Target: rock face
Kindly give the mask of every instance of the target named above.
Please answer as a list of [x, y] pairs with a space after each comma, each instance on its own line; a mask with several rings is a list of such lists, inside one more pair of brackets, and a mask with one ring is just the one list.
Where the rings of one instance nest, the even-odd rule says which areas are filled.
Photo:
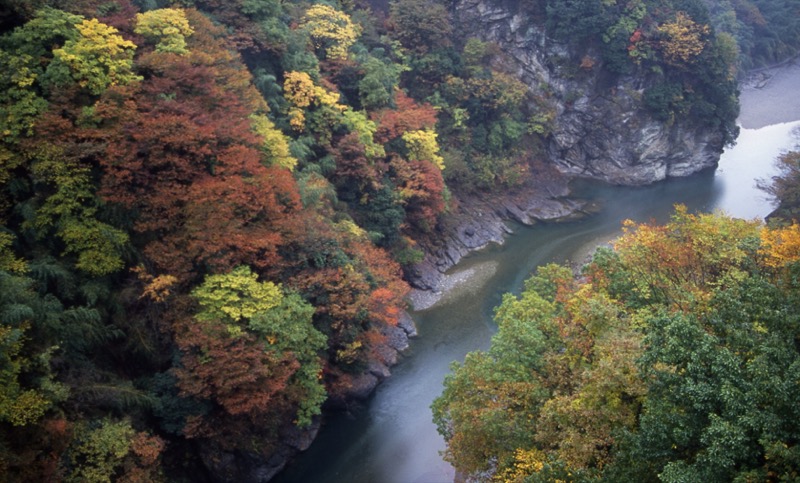
[[230, 452], [211, 444], [200, 444], [199, 450], [204, 463], [213, 481], [259, 483], [269, 481], [284, 468], [289, 460], [299, 452], [308, 449], [318, 433], [320, 428], [320, 418], [315, 418], [310, 427], [301, 429], [289, 424], [281, 430], [283, 444], [272, 453], [270, 458], [265, 458], [260, 455], [243, 451]]
[[406, 272], [406, 278], [416, 290], [411, 297], [415, 310], [422, 310], [436, 304], [443, 288], [444, 274], [458, 263], [463, 257], [492, 243], [501, 244], [512, 231], [507, 222], [531, 225], [540, 222], [563, 222], [576, 220], [596, 211], [596, 207], [582, 200], [569, 197], [568, 178], [553, 172], [536, 172], [530, 182], [514, 191], [502, 194], [493, 194], [485, 196], [473, 195], [460, 199], [457, 207], [443, 219], [437, 229], [437, 236], [429, 240], [420, 240], [419, 245], [426, 254], [425, 259]]
[[494, 41], [511, 58], [518, 75], [535, 93], [542, 92], [551, 102], [556, 115], [548, 146], [549, 157], [563, 173], [603, 180], [612, 184], [635, 185], [647, 184], [670, 177], [685, 176], [717, 165], [723, 146], [722, 134], [712, 129], [703, 129], [682, 119], [667, 123], [654, 119], [643, 106], [641, 100], [648, 80], [643, 73], [629, 77], [612, 75], [601, 68], [599, 56], [591, 52], [578, 54], [546, 37], [543, 26], [530, 20], [528, 15], [519, 11], [519, 2], [504, 2], [500, 0], [455, 0], [453, 13], [456, 29], [487, 41]]

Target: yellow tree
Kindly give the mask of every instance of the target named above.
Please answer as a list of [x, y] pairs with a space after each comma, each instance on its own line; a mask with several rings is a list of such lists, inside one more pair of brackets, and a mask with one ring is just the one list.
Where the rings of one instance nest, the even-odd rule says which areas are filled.
[[293, 171], [299, 161], [291, 155], [289, 145], [287, 138], [274, 124], [266, 115], [259, 114], [250, 116], [252, 130], [264, 140], [261, 146], [262, 159], [265, 164], [270, 165], [276, 165]]
[[284, 96], [290, 103], [299, 108], [304, 108], [310, 106], [315, 97], [315, 86], [313, 81], [307, 73], [303, 72], [292, 71], [285, 74], [284, 86]]
[[98, 95], [111, 85], [123, 85], [141, 78], [132, 71], [133, 58], [136, 45], [120, 36], [117, 29], [102, 23], [95, 19], [89, 19], [75, 25], [81, 36], [76, 40], [68, 40], [62, 48], [53, 50], [54, 60], [47, 72], [55, 75], [56, 84], [67, 79], [64, 77], [70, 78], [93, 94]]
[[437, 140], [437, 133], [433, 130], [425, 129], [423, 130], [409, 131], [403, 134], [401, 138], [405, 141], [409, 154], [410, 160], [427, 160], [437, 166], [441, 170], [445, 169], [443, 157], [439, 155], [439, 148]]
[[183, 54], [188, 53], [185, 38], [194, 33], [194, 29], [190, 26], [183, 10], [178, 9], [164, 8], [136, 14], [136, 23], [135, 32], [156, 43], [156, 51]]
[[797, 262], [800, 258], [800, 225], [793, 223], [792, 225], [773, 229], [765, 228], [761, 231], [760, 236], [762, 244], [760, 253], [763, 257], [763, 264], [772, 268], [779, 268]]
[[340, 97], [338, 93], [330, 91], [321, 86], [316, 85], [309, 75], [309, 73], [293, 71], [285, 74], [284, 87], [284, 97], [292, 105], [288, 112], [290, 125], [297, 131], [303, 131], [305, 127], [305, 114], [303, 110], [312, 106], [333, 108], [334, 112], [341, 112], [348, 108], [345, 105], [339, 104]]
[[322, 49], [329, 60], [342, 60], [347, 58], [347, 51], [356, 41], [361, 33], [361, 27], [357, 24], [353, 23], [348, 15], [327, 5], [317, 4], [307, 10], [301, 22], [300, 27], [308, 31], [316, 49]]
[[662, 38], [659, 44], [665, 61], [672, 65], [679, 66], [689, 64], [703, 51], [705, 44], [705, 38], [709, 33], [709, 26], [695, 23], [685, 12], [678, 12], [674, 21], [663, 24], [656, 29]]

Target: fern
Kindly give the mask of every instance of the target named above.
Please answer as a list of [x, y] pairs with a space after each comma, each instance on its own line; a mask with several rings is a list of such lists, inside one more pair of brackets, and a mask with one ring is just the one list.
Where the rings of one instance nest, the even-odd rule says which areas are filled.
[[127, 413], [133, 410], [142, 410], [151, 411], [158, 405], [158, 399], [150, 393], [134, 387], [130, 381], [117, 384], [111, 383], [95, 383], [83, 384], [73, 389], [73, 394], [80, 399], [91, 401], [95, 404]]
[[57, 294], [61, 298], [72, 298], [76, 289], [76, 284], [74, 274], [66, 267], [53, 258], [48, 256], [32, 261], [29, 265], [29, 271], [30, 275], [38, 284], [39, 290], [41, 294], [51, 291]]
[[67, 324], [86, 326], [99, 324], [101, 321], [100, 315], [96, 309], [84, 307], [75, 307], [77, 308], [66, 309], [61, 315], [61, 321]]
[[66, 350], [84, 352], [91, 348], [101, 346], [122, 337], [124, 333], [117, 327], [102, 324], [101, 316], [97, 310], [85, 307], [78, 307], [65, 310], [60, 317], [61, 326], [59, 331]]
[[33, 318], [34, 316], [34, 312], [32, 308], [25, 304], [14, 303], [4, 306], [0, 312], [0, 324], [17, 327], [24, 322]]
[[261, 93], [273, 112], [279, 112], [286, 107], [286, 102], [282, 94], [282, 88], [278, 82], [277, 77], [269, 72], [263, 67], [258, 67], [253, 70], [253, 82], [255, 86]]
[[105, 300], [110, 296], [111, 292], [109, 285], [98, 281], [91, 281], [81, 285], [79, 289], [80, 292], [89, 306], [96, 306], [100, 300]]
[[51, 294], [45, 294], [40, 300], [35, 308], [37, 321], [46, 332], [51, 334], [58, 333], [61, 323], [61, 315], [64, 309], [63, 305], [57, 297]]
[[290, 151], [291, 155], [302, 163], [307, 163], [314, 156], [314, 152], [313, 148], [315, 141], [311, 136], [303, 136], [290, 141]]
[[4, 271], [0, 271], [0, 306], [18, 302], [22, 299], [31, 299], [31, 294], [30, 288], [32, 281], [26, 277], [13, 275]]
[[128, 333], [128, 337], [126, 339], [126, 347], [133, 353], [146, 358], [149, 360], [154, 361], [158, 355], [157, 347], [150, 331], [143, 327], [134, 325]]

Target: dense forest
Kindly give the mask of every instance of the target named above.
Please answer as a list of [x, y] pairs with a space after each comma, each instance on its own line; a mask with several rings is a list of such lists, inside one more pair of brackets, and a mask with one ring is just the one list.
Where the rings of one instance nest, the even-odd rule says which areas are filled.
[[767, 66], [796, 56], [800, 51], [800, 27], [797, 20], [797, 4], [791, 0], [704, 0], [710, 12], [711, 21], [717, 32], [729, 35], [735, 40], [740, 53], [739, 64], [743, 73], [752, 68]]
[[[267, 460], [283, 450], [285, 441], [318, 423], [323, 409], [341, 407], [364, 391], [364, 375], [377, 366], [391, 365], [396, 356], [388, 339], [406, 305], [408, 270], [423, 257], [419, 242], [437, 237], [437, 226], [467, 193], [511, 190], [550, 170], [542, 148], [555, 117], [546, 87], [533, 89], [519, 81], [500, 48], [452, 28], [447, 4], [424, 0], [396, 0], [385, 9], [356, 1], [284, 2], [277, 0], [3, 0], [0, 17], [0, 476], [7, 481], [201, 481], [208, 478], [233, 479], [218, 462], [231, 453]], [[792, 0], [721, 2], [711, 16], [700, 0], [614, 2], [544, 0], [523, 2], [533, 18], [543, 18], [549, 34], [572, 45], [575, 71], [601, 69], [613, 76], [647, 71], [660, 79], [643, 99], [654, 117], [665, 120], [688, 115], [735, 138], [735, 62], [750, 66], [791, 55], [799, 45], [796, 25], [783, 24]], [[793, 282], [778, 242], [759, 243], [758, 227], [702, 218], [699, 229], [731, 231], [731, 253], [709, 262], [719, 295], [702, 287], [625, 285], [623, 256], [608, 252], [593, 265], [596, 288], [580, 292], [602, 312], [614, 309], [618, 322], [598, 330], [629, 349], [618, 354], [632, 371], [624, 379], [632, 391], [613, 418], [626, 418], [645, 403], [646, 386], [631, 362], [642, 346], [649, 296], [663, 305], [660, 337], [668, 337], [672, 322], [691, 329], [706, 321], [672, 310], [678, 302], [722, 311], [723, 288], [772, 296], [759, 324], [724, 337], [764, 332], [764, 339], [733, 357], [753, 357], [768, 349], [783, 295]], [[516, 471], [510, 457], [532, 458], [530, 446], [492, 450], [487, 434], [459, 429], [457, 409], [440, 402], [442, 426], [451, 438], [483, 435], [485, 462], [450, 451], [457, 465], [471, 471]], [[590, 357], [596, 329], [569, 342], [588, 346], [559, 353], [557, 333], [532, 327], [520, 333], [538, 350], [528, 361], [544, 371], [544, 358]], [[569, 291], [580, 287], [549, 268], [548, 290], [532, 297], [547, 311], [569, 313]], [[565, 468], [596, 467], [613, 457], [606, 444], [580, 457], [546, 453]], [[521, 380], [501, 390], [531, 389], [524, 418], [545, 401], [550, 382]], [[781, 435], [764, 432], [775, 469], [791, 459], [793, 447], [780, 448]], [[628, 319], [627, 303], [641, 309], [636, 324], [613, 333]], [[583, 53], [599, 39], [604, 51], [597, 63]], [[635, 429], [627, 418], [596, 429]], [[746, 265], [740, 253], [760, 253], [762, 264]], [[574, 381], [562, 397], [574, 397], [585, 386]], [[788, 363], [772, 379], [752, 384], [780, 384]], [[579, 333], [589, 322], [563, 322]], [[628, 290], [643, 291], [626, 303], [623, 294]], [[654, 468], [628, 468], [645, 475]], [[742, 313], [758, 307], [742, 302]], [[558, 361], [564, 371], [580, 369]]]

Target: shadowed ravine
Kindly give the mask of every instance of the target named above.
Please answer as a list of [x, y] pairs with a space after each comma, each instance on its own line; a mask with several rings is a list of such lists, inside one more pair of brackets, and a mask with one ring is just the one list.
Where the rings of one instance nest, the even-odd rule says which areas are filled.
[[382, 384], [364, 408], [329, 420], [312, 447], [275, 480], [279, 482], [428, 483], [453, 481], [454, 471], [438, 454], [445, 447], [431, 420], [429, 405], [440, 392], [451, 361], [461, 360], [468, 351], [488, 348], [490, 338], [495, 329], [491, 316], [503, 293], [519, 291], [521, 284], [537, 266], [549, 262], [584, 261], [598, 245], [606, 243], [617, 235], [623, 219], [665, 221], [676, 203], [685, 204], [691, 211], [709, 211], [720, 209], [731, 215], [744, 218], [761, 218], [773, 209], [764, 193], [755, 188], [756, 180], [770, 178], [776, 155], [797, 144], [791, 130], [800, 127], [800, 109], [793, 109], [794, 116], [783, 106], [772, 111], [765, 109], [764, 102], [781, 104], [782, 99], [800, 99], [800, 67], [790, 65], [760, 90], [743, 89], [741, 124], [752, 128], [743, 128], [736, 146], [724, 153], [718, 170], [642, 188], [617, 188], [586, 183], [578, 188], [582, 195], [598, 201], [605, 207], [601, 213], [581, 222], [530, 227], [515, 227], [516, 233], [501, 247], [494, 246], [467, 258], [450, 273], [452, 285], [445, 296], [431, 309], [414, 313], [420, 336], [413, 341], [403, 361], [393, 369], [393, 376]]

